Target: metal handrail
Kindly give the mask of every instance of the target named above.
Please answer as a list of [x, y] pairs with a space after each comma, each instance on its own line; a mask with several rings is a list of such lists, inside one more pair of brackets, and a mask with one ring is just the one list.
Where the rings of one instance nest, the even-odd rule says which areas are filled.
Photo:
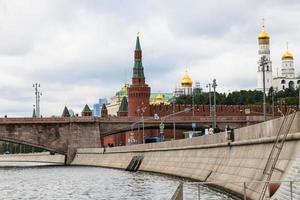
[[[275, 183], [289, 183], [290, 187], [290, 195], [292, 200], [293, 196], [293, 195], [295, 192], [293, 189], [293, 184], [296, 183], [300, 183], [300, 180], [286, 181], [258, 181], [255, 180], [251, 181], [219, 181], [201, 182], [189, 182], [187, 183], [193, 184], [197, 184], [198, 190], [198, 200], [201, 200], [201, 193], [200, 186], [205, 187], [205, 186], [209, 186], [221, 184], [226, 184], [233, 183], [242, 184], [243, 189], [243, 193], [242, 195], [244, 200], [250, 199], [247, 196], [247, 191], [249, 191], [249, 190], [253, 192], [254, 190], [250, 188], [247, 188], [247, 184], [248, 185], [251, 183], [262, 183], [266, 184]], [[255, 192], [258, 193], [260, 192]]]

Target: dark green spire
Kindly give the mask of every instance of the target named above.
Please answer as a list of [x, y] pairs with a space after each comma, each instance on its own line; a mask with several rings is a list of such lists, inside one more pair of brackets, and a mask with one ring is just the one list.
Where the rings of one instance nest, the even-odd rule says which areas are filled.
[[68, 109], [65, 105], [62, 115], [62, 117], [70, 117], [70, 114]]
[[91, 112], [91, 110], [87, 104], [86, 104], [82, 112], [89, 113]]
[[133, 74], [133, 78], [144, 78], [143, 66], [142, 61], [142, 52], [140, 43], [139, 38], [139, 36], [137, 36], [136, 43], [136, 47], [134, 57], [134, 63]]
[[135, 50], [137, 51], [141, 51], [140, 40], [139, 42], [139, 37], [137, 34], [136, 45], [136, 49]]
[[118, 112], [128, 112], [128, 102], [126, 97], [124, 96], [122, 99], [121, 104], [119, 108]]

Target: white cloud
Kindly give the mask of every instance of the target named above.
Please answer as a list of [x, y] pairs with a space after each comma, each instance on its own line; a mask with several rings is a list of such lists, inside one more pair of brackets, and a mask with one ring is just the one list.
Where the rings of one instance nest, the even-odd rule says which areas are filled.
[[214, 78], [218, 81], [218, 90], [224, 92], [241, 89], [254, 89], [256, 85], [257, 39], [261, 18], [266, 18], [266, 25], [271, 37], [271, 55], [273, 63], [273, 70], [280, 66], [280, 58], [285, 48], [285, 42], [290, 41], [290, 50], [294, 53], [296, 70], [298, 65], [297, 53], [300, 49], [298, 20], [300, 5], [297, 1], [239, 1], [235, 0], [222, 2], [218, 1], [143, 1], [131, 0], [107, 1], [47, 0], [43, 1], [35, 0], [22, 1], [12, 0], [1, 0], [0, 5], [0, 115], [30, 116], [34, 100], [32, 82], [40, 82], [43, 94], [41, 107], [43, 115], [48, 116], [61, 114], [64, 104], [68, 105], [79, 113], [86, 102], [91, 105], [101, 97], [110, 97], [121, 87], [125, 80], [125, 71], [130, 81], [133, 64], [133, 54], [136, 32], [140, 31], [146, 79], [153, 91], [172, 92], [176, 82], [180, 82], [186, 67], [194, 80], [199, 80], [202, 86]]

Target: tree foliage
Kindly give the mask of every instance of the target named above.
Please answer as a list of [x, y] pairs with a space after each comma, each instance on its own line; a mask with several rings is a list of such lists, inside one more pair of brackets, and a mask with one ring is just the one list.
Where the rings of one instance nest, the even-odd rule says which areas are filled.
[[[237, 105], [262, 104], [263, 100], [263, 92], [255, 90], [242, 90], [238, 91], [234, 91], [227, 94], [221, 93], [216, 92], [216, 104], [229, 105]], [[299, 101], [299, 91], [292, 88], [288, 88], [284, 90], [277, 92], [271, 87], [266, 96], [266, 102], [271, 105], [273, 101], [277, 105], [281, 104], [286, 105], [297, 105]], [[195, 104], [202, 104], [206, 105], [209, 104], [209, 95], [211, 98], [211, 102], [213, 105], [213, 97], [214, 93], [211, 91], [210, 96], [208, 92], [203, 92], [199, 93], [195, 93], [194, 96], [190, 95], [184, 95], [176, 98], [176, 104], [192, 104], [193, 100]]]

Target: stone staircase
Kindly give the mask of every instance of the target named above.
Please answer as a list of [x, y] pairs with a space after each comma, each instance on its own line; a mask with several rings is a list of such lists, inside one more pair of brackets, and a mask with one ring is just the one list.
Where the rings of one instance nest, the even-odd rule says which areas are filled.
[[[300, 200], [300, 153], [296, 158], [289, 170], [285, 178], [283, 180], [288, 182], [283, 182], [278, 190], [272, 198], [272, 200], [292, 200], [290, 199], [296, 200]], [[297, 182], [293, 182], [292, 187], [292, 199], [291, 196], [291, 187], [290, 182], [287, 181], [299, 181]]]

